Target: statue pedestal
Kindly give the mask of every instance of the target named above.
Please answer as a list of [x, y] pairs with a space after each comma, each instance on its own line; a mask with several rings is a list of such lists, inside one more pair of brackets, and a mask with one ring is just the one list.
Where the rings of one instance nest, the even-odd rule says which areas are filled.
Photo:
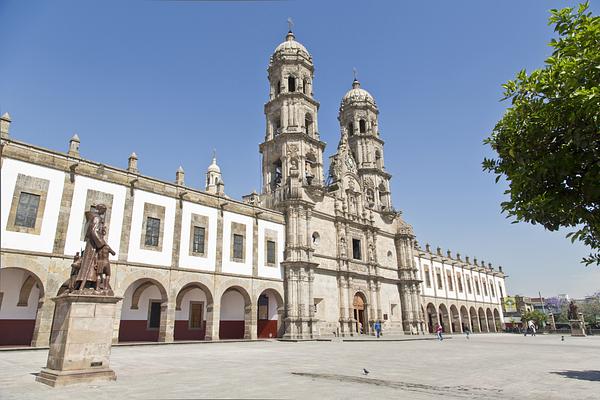
[[582, 320], [570, 320], [571, 332], [571, 336], [584, 337], [586, 336], [585, 329], [584, 321]]
[[56, 297], [52, 299], [56, 304], [55, 314], [52, 329], [47, 365], [36, 378], [36, 381], [52, 386], [60, 386], [79, 383], [116, 380], [116, 373], [109, 367], [109, 363], [116, 305], [122, 298], [111, 296], [69, 294]]

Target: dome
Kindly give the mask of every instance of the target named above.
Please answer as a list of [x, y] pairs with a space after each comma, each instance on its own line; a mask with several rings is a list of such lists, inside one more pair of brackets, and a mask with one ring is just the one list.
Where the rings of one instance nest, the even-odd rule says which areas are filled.
[[276, 47], [273, 54], [275, 56], [280, 55], [302, 55], [309, 59], [311, 58], [310, 54], [305, 46], [295, 40], [295, 35], [290, 30], [286, 36], [286, 40], [280, 44]]
[[364, 102], [372, 104], [372, 105], [377, 108], [374, 97], [367, 91], [361, 88], [359, 81], [355, 79], [350, 90], [345, 94], [342, 100], [342, 106], [346, 105], [350, 105], [356, 103], [360, 103]]

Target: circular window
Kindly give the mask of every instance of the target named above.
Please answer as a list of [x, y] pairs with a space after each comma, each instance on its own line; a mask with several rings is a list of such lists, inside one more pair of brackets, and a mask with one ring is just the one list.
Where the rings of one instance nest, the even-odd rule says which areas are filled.
[[320, 236], [317, 231], [312, 234], [312, 242], [314, 246], [318, 246], [320, 242]]

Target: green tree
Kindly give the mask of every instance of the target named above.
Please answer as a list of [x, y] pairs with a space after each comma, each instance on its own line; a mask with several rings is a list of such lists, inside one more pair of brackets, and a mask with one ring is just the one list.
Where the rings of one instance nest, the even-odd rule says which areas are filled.
[[534, 311], [530, 311], [523, 313], [521, 317], [525, 327], [528, 320], [529, 322], [530, 320], [534, 321], [535, 325], [538, 327], [543, 327], [547, 320], [547, 315], [537, 310], [532, 310]]
[[576, 11], [572, 8], [552, 9], [549, 21], [558, 35], [558, 39], [552, 39], [549, 44], [553, 49], [552, 55], [545, 60], [545, 66], [528, 74], [523, 70], [504, 85], [504, 100], [511, 99], [511, 105], [485, 142], [497, 153], [497, 158], [484, 158], [483, 170], [496, 174], [496, 183], [504, 176], [510, 186], [505, 193], [510, 199], [501, 203], [502, 212], [517, 222], [540, 224], [550, 231], [555, 231], [562, 227], [570, 227], [575, 230], [567, 235], [573, 241], [579, 240], [592, 249], [592, 253], [583, 259], [584, 264], [600, 264], [600, 17], [591, 15], [587, 2], [580, 5]]
[[580, 311], [583, 313], [584, 319], [587, 325], [598, 326], [597, 317], [600, 317], [600, 297], [596, 297], [594, 298], [586, 299], [580, 306]]

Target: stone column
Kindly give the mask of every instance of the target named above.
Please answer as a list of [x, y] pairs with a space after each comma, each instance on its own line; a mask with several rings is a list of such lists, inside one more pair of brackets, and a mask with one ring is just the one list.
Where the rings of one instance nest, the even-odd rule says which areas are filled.
[[208, 304], [207, 307], [206, 325], [205, 332], [205, 340], [211, 341], [215, 341], [219, 340], [220, 314], [220, 302], [213, 302], [212, 304]]
[[248, 339], [255, 340], [257, 339], [257, 307], [256, 303], [252, 302], [245, 306], [244, 333], [244, 339]]
[[158, 342], [174, 342], [174, 327], [175, 323], [176, 303], [175, 304], [176, 295], [173, 296], [171, 296], [172, 301], [166, 300], [161, 305], [161, 316]]
[[46, 295], [43, 299], [38, 302], [38, 308], [36, 316], [33, 338], [32, 337], [31, 347], [43, 347], [48, 345], [49, 343], [52, 326], [54, 310], [55, 306], [54, 302], [50, 300], [50, 297]]

